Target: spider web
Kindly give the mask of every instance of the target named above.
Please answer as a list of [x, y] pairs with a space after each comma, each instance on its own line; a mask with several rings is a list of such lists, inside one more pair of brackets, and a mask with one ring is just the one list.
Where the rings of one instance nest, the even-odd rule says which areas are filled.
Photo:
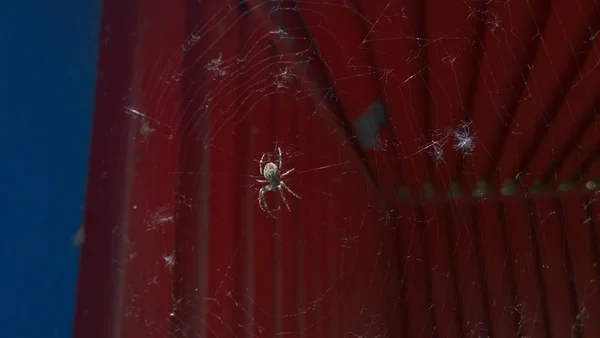
[[[160, 51], [160, 61], [143, 72], [139, 91], [158, 98], [159, 105], [149, 107], [135, 101], [122, 109], [137, 124], [136, 137], [154, 145], [178, 142], [177, 168], [167, 173], [178, 177], [175, 203], [142, 210], [145, 231], [160, 234], [173, 231], [173, 246], [165, 252], [164, 246], [126, 249], [129, 262], [154, 250], [139, 285], [122, 298], [123, 323], [144, 323], [156, 337], [240, 337], [261, 336], [352, 337], [492, 337], [594, 335], [599, 333], [600, 299], [598, 284], [599, 203], [595, 197], [599, 130], [596, 110], [600, 77], [596, 37], [600, 11], [592, 1], [300, 1], [187, 1], [185, 9], [184, 40], [177, 49]], [[267, 193], [267, 204], [278, 211], [274, 220], [258, 206], [259, 160], [264, 153], [273, 162], [277, 146], [283, 150], [283, 171], [296, 169], [282, 180], [302, 199], [286, 194], [292, 210], [286, 210], [276, 192]], [[168, 313], [152, 312], [137, 301], [141, 294], [158, 292], [170, 301]], [[177, 116], [164, 113], [176, 87], [182, 88]]]

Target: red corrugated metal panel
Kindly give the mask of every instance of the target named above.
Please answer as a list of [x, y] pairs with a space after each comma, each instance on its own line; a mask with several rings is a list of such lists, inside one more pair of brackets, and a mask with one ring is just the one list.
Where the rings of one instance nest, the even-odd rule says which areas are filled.
[[[491, 175], [495, 175], [498, 169], [496, 161], [504, 143], [504, 138], [516, 136], [506, 133], [506, 129], [514, 115], [514, 111], [521, 97], [526, 97], [530, 90], [526, 80], [538, 48], [550, 5], [548, 1], [515, 1], [507, 2], [493, 1], [485, 10], [477, 12], [485, 24], [481, 29], [483, 34], [478, 42], [483, 45], [478, 62], [478, 75], [472, 109], [469, 113], [477, 133], [477, 142], [474, 142], [474, 151], [467, 164], [463, 175], [467, 180], [466, 188], [470, 189], [480, 180], [488, 180]], [[499, 189], [498, 183], [492, 188]]]
[[[600, 27], [600, 9], [594, 1], [343, 1], [188, 1], [177, 4], [121, 3], [106, 0], [86, 216], [86, 241], [83, 247], [75, 332], [76, 337], [245, 337], [256, 336], [343, 337], [491, 337], [600, 336], [599, 274], [600, 206], [595, 191], [598, 185], [600, 137], [597, 109], [600, 60], [595, 39]], [[290, 211], [275, 191], [265, 196], [276, 217], [259, 208], [260, 159], [278, 163], [278, 147], [282, 152], [282, 170], [296, 169], [282, 180], [300, 197], [286, 193]]]
[[113, 3], [107, 2], [104, 9], [98, 78], [91, 158], [85, 218], [85, 230], [90, 242], [82, 248], [74, 335], [78, 337], [151, 336], [158, 331], [167, 332], [170, 324], [173, 279], [171, 259], [174, 259], [174, 217], [176, 182], [179, 142], [179, 132], [172, 120], [177, 120], [181, 101], [179, 84], [168, 79], [157, 80], [157, 69], [174, 73], [179, 70], [176, 56], [161, 54], [165, 50], [178, 50], [183, 34], [183, 7], [175, 5], [168, 7]]
[[[595, 48], [591, 49], [595, 32], [589, 28], [597, 27], [600, 22], [600, 13], [594, 1], [553, 1], [546, 20], [536, 52], [526, 83], [527, 90], [521, 93], [520, 103], [515, 110], [507, 131], [508, 135], [519, 135], [519, 137], [506, 137], [497, 164], [502, 171], [496, 178], [501, 180], [514, 177], [518, 172], [525, 169], [532, 154], [538, 152], [555, 151], [554, 148], [547, 149], [539, 147], [540, 138], [547, 138], [547, 129], [558, 128], [574, 127], [572, 123], [565, 125], [554, 125], [554, 117], [561, 105], [567, 106], [567, 111], [562, 112], [572, 117], [577, 108], [587, 110], [591, 101], [584, 107], [570, 106], [570, 98], [567, 94], [575, 89], [579, 81], [589, 74], [593, 77], [593, 74], [578, 72], [587, 58], [598, 63], [598, 55]], [[534, 181], [538, 173], [530, 171], [524, 180], [529, 186]]]

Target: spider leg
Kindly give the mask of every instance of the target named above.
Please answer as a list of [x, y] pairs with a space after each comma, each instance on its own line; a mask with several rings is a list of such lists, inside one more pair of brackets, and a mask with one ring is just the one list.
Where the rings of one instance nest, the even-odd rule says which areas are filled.
[[259, 172], [262, 176], [263, 174], [263, 161], [265, 156], [264, 152], [263, 155], [261, 157], [259, 164]]
[[263, 183], [268, 183], [269, 181], [268, 180], [258, 179], [257, 178], [256, 182]]
[[268, 209], [264, 212], [267, 212], [269, 215], [270, 216], [275, 219], [277, 218], [277, 216], [274, 212], [278, 210], [279, 209], [272, 210]]
[[266, 200], [264, 196], [265, 193], [272, 190], [273, 189], [269, 186], [264, 186], [264, 187], [260, 189], [259, 194], [258, 200], [260, 208], [265, 212], [267, 213], [274, 218], [276, 218], [275, 214], [273, 212], [268, 206]]
[[269, 212], [270, 213], [267, 205], [266, 202], [264, 195], [266, 192], [271, 190], [272, 189], [268, 186], [264, 186], [266, 187], [261, 188], [259, 192], [259, 195], [258, 200], [260, 208], [265, 212]]
[[282, 189], [280, 188], [276, 189], [278, 190], [282, 198], [282, 199], [286, 206], [289, 211], [291, 211], [291, 209], [288, 202]]
[[278, 168], [280, 172], [282, 169], [282, 153], [280, 147], [277, 147], [278, 153]]
[[295, 168], [293, 168], [289, 170], [281, 175], [280, 174], [280, 178], [282, 178], [295, 170]]
[[294, 196], [299, 199], [301, 199], [301, 197], [299, 196], [294, 192], [282, 181], [280, 181], [280, 187], [283, 187], [284, 188], [290, 193]]

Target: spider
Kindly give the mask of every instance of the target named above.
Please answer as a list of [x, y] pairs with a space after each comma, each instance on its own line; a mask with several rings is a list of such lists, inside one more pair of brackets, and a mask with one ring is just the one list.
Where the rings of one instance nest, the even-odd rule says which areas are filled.
[[275, 217], [272, 210], [268, 208], [267, 203], [264, 196], [267, 191], [278, 191], [280, 194], [288, 210], [292, 211], [284, 194], [284, 189], [300, 200], [302, 198], [291, 190], [281, 179], [296, 169], [293, 168], [280, 175], [282, 167], [282, 156], [281, 149], [277, 146], [278, 158], [277, 163], [269, 162], [263, 166], [265, 154], [262, 155], [259, 165], [260, 174], [264, 176], [265, 179], [258, 179], [257, 182], [262, 183], [268, 183], [260, 189], [258, 199], [259, 205], [262, 210], [268, 213], [272, 216]]

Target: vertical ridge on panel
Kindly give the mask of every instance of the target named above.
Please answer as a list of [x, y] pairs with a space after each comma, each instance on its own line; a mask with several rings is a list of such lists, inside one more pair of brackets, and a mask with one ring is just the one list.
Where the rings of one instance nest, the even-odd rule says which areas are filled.
[[299, 157], [289, 160], [284, 170], [295, 168], [295, 172], [285, 178], [286, 184], [303, 199], [298, 201], [293, 197], [289, 197], [296, 202], [292, 209], [294, 220], [303, 234], [302, 267], [303, 298], [301, 303], [306, 312], [304, 319], [303, 331], [304, 337], [318, 337], [323, 336], [322, 325], [324, 302], [323, 298], [319, 293], [319, 277], [322, 277], [319, 263], [323, 260], [318, 257], [321, 248], [319, 235], [322, 229], [315, 222], [321, 218], [316, 218], [315, 215], [322, 201], [309, 195], [308, 189], [318, 187], [318, 183], [312, 180], [308, 180], [309, 176], [302, 172], [318, 166], [313, 165], [314, 152], [318, 152], [318, 149], [310, 149], [312, 139], [321, 140], [323, 136], [319, 133], [312, 134], [310, 127], [310, 112], [308, 106], [304, 100], [299, 100], [292, 95], [290, 91], [299, 90], [295, 82], [291, 90], [284, 90], [290, 102], [290, 113], [293, 117], [292, 135], [296, 135], [295, 141], [291, 143]]
[[255, 60], [260, 62], [268, 57], [266, 44], [262, 39], [264, 33], [248, 29], [252, 26], [252, 22], [243, 12], [238, 23], [241, 39], [237, 57], [241, 60], [242, 75], [241, 82], [247, 85], [240, 89], [243, 93], [244, 100], [241, 119], [248, 129], [245, 141], [237, 141], [247, 143], [246, 173], [247, 181], [245, 185], [247, 204], [247, 224], [245, 228], [245, 246], [248, 251], [247, 256], [246, 277], [248, 292], [246, 296], [247, 310], [247, 315], [250, 319], [248, 336], [256, 337], [272, 336], [279, 332], [276, 324], [277, 320], [276, 303], [280, 298], [275, 284], [276, 274], [276, 254], [274, 250], [274, 237], [275, 221], [259, 208], [258, 192], [266, 183], [257, 183], [254, 179], [265, 179], [260, 175], [259, 160], [263, 153], [272, 151], [272, 145], [269, 141], [272, 133], [269, 123], [269, 99], [261, 95], [259, 89], [266, 78], [264, 70]]
[[[331, 337], [338, 337], [345, 334], [345, 328], [343, 324], [344, 309], [343, 302], [341, 298], [342, 293], [341, 288], [340, 277], [343, 253], [340, 252], [341, 242], [337, 240], [339, 235], [336, 230], [335, 221], [335, 208], [332, 202], [324, 204], [324, 214], [323, 218], [325, 221], [323, 225], [327, 227], [326, 235], [327, 247], [326, 252], [328, 256], [326, 260], [326, 265], [327, 274], [325, 278], [327, 282], [326, 286], [330, 293], [331, 315], [330, 323]], [[324, 187], [331, 189], [334, 185], [329, 175], [323, 175]], [[330, 155], [332, 151], [331, 146], [327, 144], [325, 154]], [[326, 158], [329, 159], [328, 155]]]
[[[171, 52], [178, 51], [182, 36], [181, 26], [171, 24], [170, 19], [176, 23], [181, 20], [182, 10], [176, 7], [170, 7], [171, 11], [140, 2], [133, 82], [124, 113], [128, 115], [129, 139], [123, 146], [127, 149], [125, 193], [126, 202], [123, 206], [122, 254], [122, 311], [123, 321], [119, 334], [125, 336], [139, 334], [149, 337], [159, 337], [170, 331], [172, 298], [172, 271], [174, 263], [174, 207], [175, 177], [172, 173], [177, 169], [179, 146], [176, 139], [172, 139], [174, 128], [170, 119], [178, 115], [178, 83], [171, 84], [160, 81], [152, 71], [156, 67], [167, 66], [164, 62]], [[155, 11], [162, 11], [161, 21], [155, 21]], [[163, 36], [153, 29], [161, 25], [161, 32]]]
[[395, 231], [390, 235], [394, 237], [395, 247], [394, 245], [394, 251], [389, 253], [397, 258], [394, 260], [396, 275], [393, 276], [395, 285], [396, 295], [394, 298], [394, 302], [389, 320], [391, 323], [395, 319], [396, 324], [389, 335], [396, 336], [409, 336], [410, 320], [408, 308], [408, 296], [404, 282], [404, 275], [405, 271], [403, 267], [405, 261], [402, 256], [403, 250], [401, 240], [401, 232], [403, 231], [401, 219], [408, 216], [402, 213], [402, 208], [394, 209], [395, 215], [393, 219]]
[[[100, 41], [111, 41], [99, 46], [98, 73], [104, 74], [97, 78], [92, 129], [92, 137], [84, 220], [86, 240], [81, 248], [77, 296], [73, 334], [75, 338], [100, 337], [116, 337], [121, 328], [122, 314], [119, 308], [121, 290], [119, 253], [122, 227], [122, 209], [126, 202], [123, 190], [126, 183], [124, 169], [128, 154], [123, 144], [127, 143], [130, 117], [124, 113], [125, 99], [132, 82], [136, 38], [134, 34], [138, 23], [137, 2], [132, 2], [125, 6], [118, 6], [116, 1], [105, 1], [103, 7], [102, 26], [111, 25], [112, 30], [102, 30]], [[127, 20], [122, 19], [122, 15], [126, 16]]]
[[201, 12], [215, 20], [204, 35], [211, 45], [202, 53], [206, 56], [198, 61], [208, 63], [195, 65], [204, 68], [209, 81], [210, 95], [208, 102], [207, 134], [203, 136], [204, 148], [210, 148], [210, 161], [208, 165], [209, 189], [203, 193], [208, 194], [208, 277], [207, 297], [213, 300], [208, 302], [205, 320], [208, 332], [218, 337], [239, 335], [240, 300], [238, 290], [241, 286], [235, 278], [240, 267], [240, 258], [243, 254], [242, 248], [236, 241], [237, 232], [240, 231], [240, 224], [236, 223], [240, 196], [236, 195], [235, 176], [239, 169], [235, 147], [234, 129], [237, 121], [235, 120], [240, 92], [235, 91], [239, 85], [238, 80], [237, 45], [239, 37], [234, 23], [238, 16], [237, 10], [222, 3], [209, 1], [201, 4]]
[[[379, 221], [375, 228], [380, 227], [380, 245], [376, 254], [379, 262], [378, 272], [380, 276], [381, 285], [379, 295], [375, 294], [379, 299], [377, 304], [380, 308], [380, 325], [385, 325], [375, 334], [386, 335], [393, 337], [401, 336], [403, 332], [406, 322], [405, 313], [403, 308], [397, 306], [400, 299], [405, 296], [400, 286], [400, 278], [402, 277], [399, 267], [398, 262], [400, 258], [398, 254], [399, 244], [398, 238], [396, 234], [399, 228], [398, 223], [398, 212], [397, 208], [391, 209], [382, 203], [380, 211], [380, 215], [374, 215]], [[372, 197], [375, 201], [377, 195], [374, 190]]]
[[[279, 267], [279, 261], [281, 257], [280, 239], [277, 233], [277, 221], [259, 207], [258, 192], [266, 183], [253, 183], [251, 209], [253, 213], [253, 228], [249, 230], [254, 233], [254, 241], [249, 244], [254, 252], [254, 268], [253, 272], [254, 289], [253, 308], [256, 324], [255, 335], [259, 337], [266, 336], [272, 336], [283, 332], [281, 303], [282, 299], [281, 271]], [[254, 158], [252, 174], [260, 179], [265, 179], [259, 173], [259, 161], [262, 155], [274, 152], [275, 124], [272, 113], [273, 103], [272, 96], [263, 95], [263, 88], [271, 84], [271, 73], [275, 71], [270, 57], [269, 42], [265, 37], [266, 32], [262, 30], [246, 30], [248, 40], [240, 56], [244, 61], [247, 87], [246, 99], [246, 109], [251, 129], [250, 140], [251, 147], [250, 152]], [[244, 15], [240, 20], [249, 27], [258, 26], [255, 18]], [[272, 196], [267, 193], [266, 197], [270, 208], [274, 208]], [[268, 63], [264, 64], [265, 59]]]
[[[331, 284], [328, 278], [328, 261], [331, 255], [328, 250], [334, 249], [329, 245], [327, 233], [330, 228], [327, 218], [327, 203], [319, 197], [320, 191], [328, 185], [325, 173], [319, 170], [301, 174], [303, 183], [300, 187], [299, 194], [305, 199], [315, 201], [310, 204], [305, 204], [303, 212], [304, 225], [313, 236], [310, 242], [313, 246], [311, 250], [310, 260], [313, 264], [312, 269], [313, 293], [306, 293], [306, 301], [311, 302], [311, 296], [315, 306], [313, 320], [315, 326], [310, 337], [331, 336], [332, 322], [335, 300], [330, 289]], [[301, 132], [301, 143], [304, 154], [303, 159], [303, 167], [305, 171], [322, 166], [326, 161], [323, 150], [325, 146], [323, 139], [325, 135], [319, 125], [315, 125], [316, 119], [310, 119], [310, 105], [305, 100], [300, 106], [299, 116]]]
[[553, 335], [569, 337], [578, 329], [573, 330], [576, 314], [576, 303], [572, 281], [572, 265], [567, 248], [565, 246], [566, 242], [564, 224], [560, 214], [559, 201], [553, 198], [538, 197], [533, 199], [533, 224], [537, 238], [540, 255], [541, 274], [543, 281], [543, 288], [548, 317], [548, 328]]
[[[302, 290], [303, 286], [301, 276], [302, 270], [302, 245], [300, 224], [294, 221], [294, 211], [289, 211], [276, 191], [271, 201], [277, 200], [279, 210], [277, 220], [277, 234], [281, 251], [279, 268], [282, 274], [282, 318], [283, 332], [295, 335], [301, 335], [305, 312], [301, 304]], [[289, 104], [284, 94], [280, 93], [272, 97], [271, 118], [275, 120], [277, 146], [282, 148], [284, 163], [292, 163], [289, 155], [294, 147], [290, 143], [291, 137], [292, 119]], [[297, 205], [296, 201], [292, 201], [290, 196], [290, 207]]]
[[227, 43], [231, 43], [235, 50], [231, 56], [235, 59], [236, 67], [232, 67], [236, 72], [235, 78], [232, 82], [232, 90], [237, 98], [231, 103], [231, 117], [233, 124], [231, 135], [232, 141], [235, 145], [233, 151], [236, 158], [236, 169], [232, 180], [235, 184], [233, 193], [229, 200], [234, 199], [230, 206], [234, 213], [235, 218], [234, 245], [236, 249], [233, 266], [233, 278], [236, 284], [233, 296], [235, 300], [234, 321], [236, 337], [254, 337], [256, 333], [262, 330], [255, 322], [254, 268], [255, 269], [254, 251], [255, 239], [253, 216], [254, 199], [251, 193], [252, 181], [257, 172], [253, 163], [253, 154], [251, 146], [251, 137], [249, 107], [254, 102], [249, 102], [245, 86], [248, 80], [247, 73], [247, 63], [242, 62], [243, 58], [244, 48], [248, 41], [246, 32], [248, 28], [246, 18], [240, 10], [238, 16], [234, 16], [235, 21], [230, 28], [238, 37], [232, 41], [226, 38]]
[[[302, 205], [306, 206], [310, 205], [311, 200], [299, 200], [284, 190], [287, 201], [291, 210], [288, 210], [284, 202], [279, 198], [278, 228], [281, 233], [282, 244], [284, 253], [287, 253], [282, 261], [284, 276], [284, 286], [286, 290], [284, 294], [284, 316], [290, 316], [289, 319], [284, 319], [284, 323], [288, 323], [290, 331], [284, 327], [284, 331], [294, 333], [298, 336], [303, 337], [307, 335], [307, 316], [311, 309], [305, 302], [306, 282], [307, 275], [306, 266], [307, 238], [310, 234], [306, 225], [299, 222], [302, 211]], [[299, 168], [300, 161], [298, 145], [295, 141], [299, 138], [297, 131], [298, 104], [293, 100], [294, 96], [284, 90], [274, 95], [275, 109], [271, 111], [276, 122], [276, 136], [277, 146], [281, 148], [283, 153], [283, 172], [294, 168]], [[295, 192], [297, 181], [293, 179], [299, 176], [297, 172], [293, 172], [284, 178], [285, 184]], [[283, 65], [276, 63], [275, 71], [280, 72]]]
[[488, 309], [490, 316], [489, 330], [492, 337], [510, 337], [517, 332], [517, 320], [513, 306], [513, 302], [516, 297], [514, 289], [515, 280], [507, 242], [503, 211], [500, 203], [492, 201], [485, 201], [477, 206], [477, 219], [480, 229], [483, 265], [483, 286], [487, 289]]
[[433, 298], [431, 294], [431, 280], [429, 276], [429, 261], [431, 258], [425, 253], [426, 241], [424, 228], [426, 225], [423, 219], [423, 213], [419, 212], [419, 207], [413, 207], [409, 205], [404, 205], [400, 207], [400, 215], [403, 217], [400, 224], [401, 254], [401, 264], [403, 271], [403, 279], [402, 283], [406, 291], [409, 322], [409, 337], [431, 337], [435, 328], [435, 323], [432, 311], [433, 302]]
[[180, 130], [180, 159], [178, 173], [179, 185], [177, 195], [179, 199], [176, 238], [177, 250], [174, 283], [174, 299], [178, 306], [174, 311], [172, 329], [174, 337], [186, 337], [191, 335], [206, 336], [212, 335], [211, 330], [206, 326], [207, 308], [212, 299], [208, 294], [208, 261], [209, 257], [208, 240], [208, 219], [210, 211], [208, 201], [211, 184], [209, 180], [210, 158], [211, 147], [205, 147], [205, 138], [208, 133], [208, 111], [206, 99], [210, 96], [210, 89], [204, 84], [209, 82], [209, 75], [196, 63], [205, 61], [202, 54], [211, 42], [198, 27], [198, 23], [208, 19], [201, 11], [198, 1], [189, 0], [185, 2], [186, 9], [185, 26], [185, 40], [181, 47], [183, 62], [182, 73], [176, 75], [172, 80], [181, 81], [183, 88], [179, 122]]
[[[185, 29], [184, 25], [185, 9], [184, 4], [168, 5], [153, 5], [145, 3], [140, 13], [145, 22], [139, 22], [144, 26], [149, 38], [141, 43], [145, 73], [143, 75], [142, 88], [144, 99], [138, 102], [144, 112], [148, 112], [150, 116], [146, 119], [141, 119], [140, 131], [141, 143], [147, 142], [149, 148], [161, 155], [155, 157], [158, 163], [152, 169], [158, 171], [157, 175], [150, 176], [148, 181], [141, 183], [147, 185], [151, 182], [162, 182], [152, 193], [157, 199], [157, 205], [146, 218], [147, 231], [154, 231], [154, 240], [158, 247], [153, 248], [160, 263], [150, 284], [156, 283], [157, 295], [152, 300], [159, 307], [153, 324], [157, 329], [153, 335], [159, 337], [172, 331], [173, 315], [178, 303], [173, 300], [174, 284], [173, 285], [174, 267], [177, 263], [176, 231], [177, 207], [178, 200], [176, 196], [178, 181], [175, 173], [178, 169], [180, 153], [179, 125], [182, 89], [181, 82], [170, 80], [180, 74], [182, 57], [181, 46], [185, 38]], [[159, 74], [166, 76], [168, 80], [164, 81]], [[153, 21], [159, 17], [162, 21]], [[152, 141], [156, 142], [153, 147]]]
[[598, 293], [600, 270], [597, 263], [598, 249], [593, 238], [594, 230], [594, 221], [588, 216], [591, 206], [587, 196], [571, 195], [561, 198], [562, 215], [564, 222], [567, 248], [571, 261], [573, 273], [572, 280], [574, 284], [577, 307], [572, 328], [580, 333], [580, 337], [585, 338], [600, 336], [600, 322], [596, 320], [600, 315], [600, 293]]
[[473, 211], [473, 205], [469, 203], [448, 204], [446, 211], [446, 219], [453, 219], [450, 238], [453, 244], [454, 258], [456, 269], [458, 295], [462, 321], [462, 331], [464, 335], [488, 336], [490, 332], [489, 314], [487, 310], [487, 298], [483, 290], [483, 278], [481, 268], [482, 253], [480, 231], [475, 222]]
[[521, 336], [540, 337], [547, 337], [548, 333], [547, 324], [546, 306], [543, 291], [542, 278], [540, 274], [541, 269], [535, 235], [530, 219], [530, 207], [520, 197], [504, 201], [504, 212], [506, 216], [507, 236], [507, 242], [510, 249], [510, 259], [513, 264], [513, 273], [516, 283], [516, 297], [513, 301], [512, 307], [518, 316], [517, 334]]
[[434, 324], [436, 332], [443, 332], [446, 337], [459, 337], [461, 332], [461, 313], [458, 304], [459, 300], [456, 280], [461, 276], [456, 273], [455, 253], [450, 245], [453, 225], [449, 224], [442, 215], [444, 214], [445, 204], [428, 203], [423, 206], [425, 218], [427, 222], [424, 226], [425, 241], [426, 243], [425, 249], [428, 253], [428, 266], [426, 267], [430, 272], [430, 279], [432, 302], [433, 307], [431, 310], [434, 320]]
[[598, 199], [596, 195], [590, 195], [591, 196], [587, 196], [587, 202], [586, 213], [590, 223], [591, 223], [590, 233], [592, 242], [597, 249], [597, 253], [596, 260], [600, 262], [600, 199]]

